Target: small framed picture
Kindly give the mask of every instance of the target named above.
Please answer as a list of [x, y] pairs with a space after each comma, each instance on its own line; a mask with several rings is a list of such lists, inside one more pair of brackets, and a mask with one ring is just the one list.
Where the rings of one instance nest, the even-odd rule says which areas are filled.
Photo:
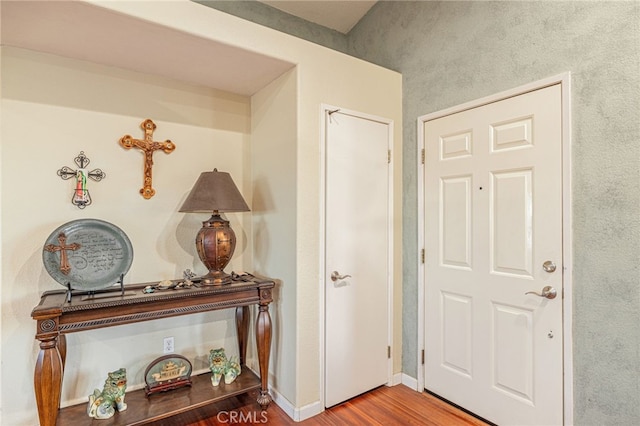
[[172, 390], [184, 386], [192, 386], [191, 378], [192, 366], [189, 360], [183, 356], [175, 354], [171, 354], [157, 358], [149, 365], [145, 371], [145, 392], [146, 396], [156, 393]]

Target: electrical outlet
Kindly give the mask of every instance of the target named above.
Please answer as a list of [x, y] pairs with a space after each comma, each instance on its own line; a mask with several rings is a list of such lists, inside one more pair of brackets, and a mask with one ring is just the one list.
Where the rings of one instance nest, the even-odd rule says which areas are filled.
[[164, 340], [163, 349], [165, 354], [173, 353], [175, 349], [174, 344], [174, 338], [172, 337], [165, 337]]

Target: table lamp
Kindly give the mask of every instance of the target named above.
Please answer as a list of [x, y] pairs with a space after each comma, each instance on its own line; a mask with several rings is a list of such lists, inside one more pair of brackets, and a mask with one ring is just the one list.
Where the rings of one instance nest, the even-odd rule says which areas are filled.
[[236, 236], [229, 223], [220, 216], [219, 212], [244, 212], [250, 210], [233, 181], [229, 173], [214, 171], [202, 172], [179, 211], [184, 212], [213, 212], [211, 218], [204, 222], [196, 237], [196, 246], [199, 257], [210, 272], [199, 278], [203, 284], [221, 285], [231, 283], [231, 276], [223, 271], [232, 258], [236, 243]]

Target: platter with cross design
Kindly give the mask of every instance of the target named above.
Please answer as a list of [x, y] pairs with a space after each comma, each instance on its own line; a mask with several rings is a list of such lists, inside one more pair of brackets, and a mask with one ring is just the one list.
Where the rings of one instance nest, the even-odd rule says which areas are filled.
[[43, 257], [44, 267], [55, 281], [72, 290], [94, 291], [106, 289], [121, 281], [123, 276], [129, 271], [133, 258], [133, 249], [130, 241], [126, 234], [118, 227], [108, 222], [97, 219], [79, 219], [64, 224], [51, 233], [47, 239], [43, 248]]

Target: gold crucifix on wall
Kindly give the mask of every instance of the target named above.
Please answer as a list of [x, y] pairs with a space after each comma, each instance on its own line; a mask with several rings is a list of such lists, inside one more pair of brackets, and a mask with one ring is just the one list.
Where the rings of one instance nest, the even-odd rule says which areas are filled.
[[144, 152], [144, 173], [143, 188], [140, 189], [140, 192], [145, 199], [149, 199], [155, 195], [155, 191], [152, 186], [152, 177], [153, 153], [158, 150], [161, 150], [168, 154], [172, 152], [175, 148], [175, 144], [169, 140], [162, 142], [157, 142], [153, 141], [153, 133], [156, 128], [156, 126], [151, 119], [147, 119], [141, 123], [141, 127], [144, 131], [144, 139], [142, 140], [133, 138], [129, 135], [123, 136], [119, 141], [122, 146], [127, 149], [135, 147]]

